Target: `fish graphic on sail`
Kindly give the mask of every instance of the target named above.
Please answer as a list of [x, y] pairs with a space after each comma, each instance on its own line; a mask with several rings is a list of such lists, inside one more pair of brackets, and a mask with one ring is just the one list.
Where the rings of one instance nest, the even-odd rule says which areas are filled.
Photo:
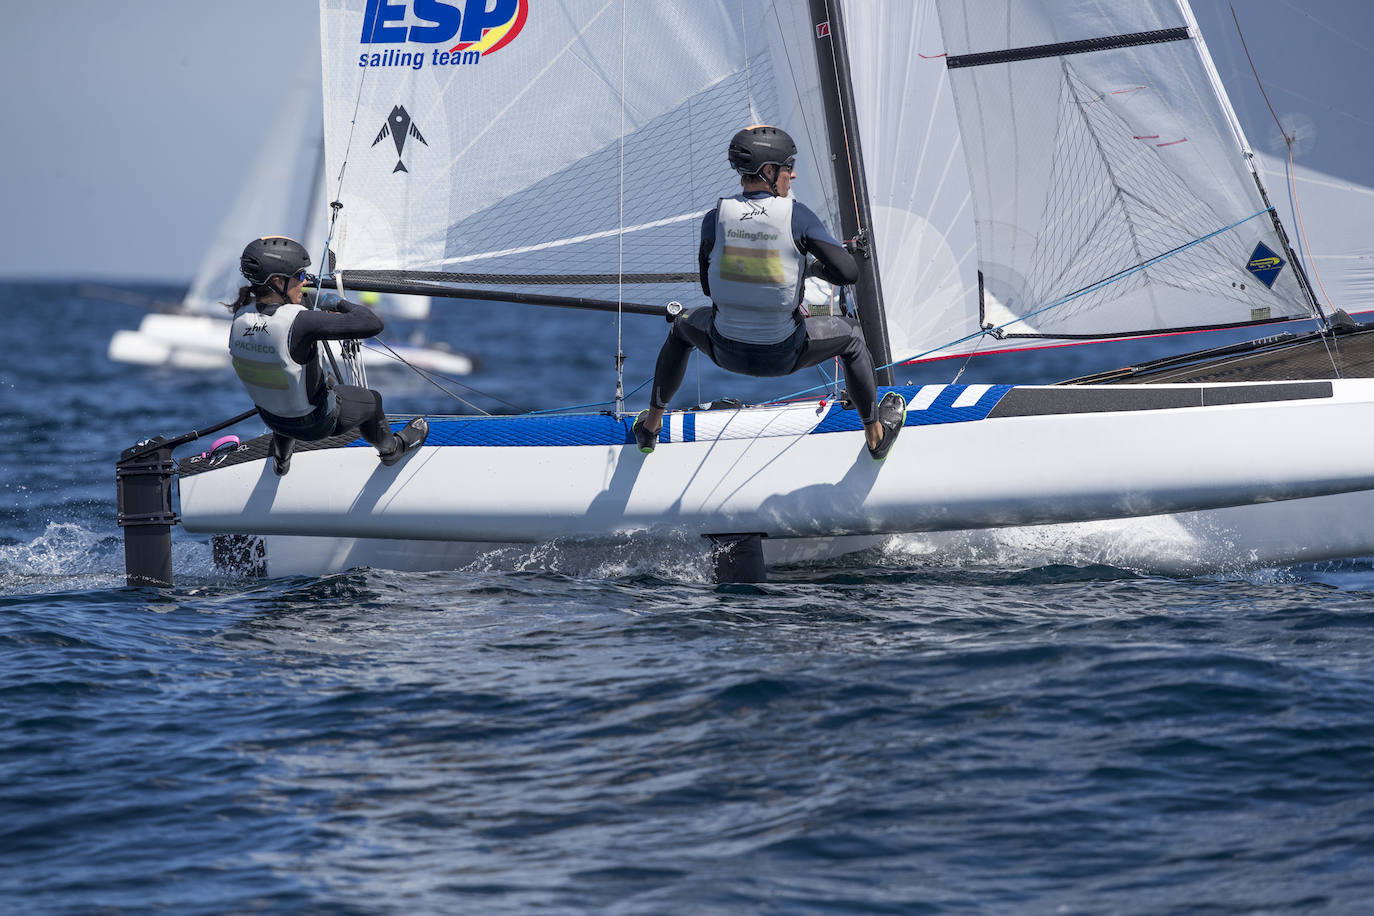
[[407, 138], [412, 138], [421, 144], [428, 145], [418, 128], [413, 122], [410, 115], [402, 105], [396, 105], [389, 114], [386, 121], [372, 143], [374, 147], [389, 136], [393, 139], [398, 157], [393, 172], [409, 172], [401, 159]]

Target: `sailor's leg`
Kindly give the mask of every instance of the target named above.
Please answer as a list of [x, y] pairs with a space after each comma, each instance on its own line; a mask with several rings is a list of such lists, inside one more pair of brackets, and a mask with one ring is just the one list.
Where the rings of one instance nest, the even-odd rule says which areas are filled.
[[399, 444], [387, 424], [380, 393], [371, 389], [347, 385], [339, 385], [334, 389], [338, 410], [338, 417], [335, 428], [335, 435], [351, 428], [357, 428], [364, 439], [383, 455], [393, 453]]
[[650, 399], [650, 409], [645, 425], [651, 430], [656, 430], [661, 424], [662, 414], [680, 387], [684, 378], [691, 350], [700, 348], [710, 359], [713, 350], [709, 333], [713, 309], [708, 306], [689, 310], [675, 320], [658, 356]]
[[848, 390], [862, 421], [867, 425], [876, 423], [877, 389], [873, 364], [861, 329], [852, 319], [830, 316], [816, 316], [805, 319], [807, 339], [793, 371], [817, 365], [835, 357], [841, 358]]

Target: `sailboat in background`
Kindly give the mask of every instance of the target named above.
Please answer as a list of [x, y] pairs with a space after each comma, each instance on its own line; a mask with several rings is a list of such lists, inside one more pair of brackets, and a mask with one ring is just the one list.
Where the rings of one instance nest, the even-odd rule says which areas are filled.
[[[226, 370], [231, 366], [227, 343], [231, 321], [223, 303], [233, 301], [244, 282], [237, 266], [245, 242], [266, 232], [299, 238], [311, 252], [324, 252], [330, 212], [325, 188], [318, 54], [309, 60], [284, 94], [282, 105], [269, 129], [246, 182], [218, 227], [183, 299], [169, 308], [146, 313], [136, 330], [116, 330], [106, 351], [112, 361], [185, 370]], [[441, 343], [426, 343], [421, 332], [408, 344], [390, 344], [390, 354], [371, 343], [362, 348], [376, 355], [367, 362], [370, 370], [413, 367], [443, 375], [467, 375], [475, 368], [472, 358]], [[420, 323], [429, 316], [432, 301], [426, 296], [366, 294], [357, 297], [389, 319]]]
[[[696, 232], [705, 205], [736, 190], [719, 147], [742, 123], [786, 124], [808, 162], [835, 166], [801, 174], [793, 187], [866, 256], [851, 299], [885, 384], [913, 362], [1099, 340], [1311, 320], [1335, 362], [1292, 379], [1265, 354], [1235, 383], [1208, 377], [1231, 369], [1205, 358], [1188, 384], [1073, 385], [939, 384], [897, 386], [910, 404], [902, 444], [882, 465], [868, 459], [857, 415], [834, 391], [744, 408], [728, 404], [668, 413], [657, 451], [647, 459], [634, 448], [627, 413], [432, 418], [428, 446], [390, 470], [350, 439], [303, 445], [295, 462], [310, 473], [275, 478], [263, 439], [171, 466], [172, 439], [129, 451], [129, 462], [163, 449], [165, 476], [179, 480], [180, 520], [188, 531], [248, 537], [246, 559], [271, 574], [316, 573], [357, 565], [437, 569], [494, 544], [669, 530], [759, 547], [772, 558], [833, 553], [884, 535], [1245, 511], [1261, 529], [1288, 513], [1343, 529], [1316, 549], [1325, 557], [1374, 553], [1374, 380], [1339, 368], [1370, 348], [1363, 326], [1338, 336], [1292, 251], [1188, 6], [1178, 2], [935, 2], [717, 0], [692, 4], [572, 2], [559, 18], [530, 15], [525, 0], [468, 5], [464, 21], [432, 22], [417, 9], [385, 19], [365, 0], [322, 0], [327, 174], [347, 176], [332, 196], [345, 204], [333, 247], [336, 281], [350, 288], [666, 315], [703, 300], [696, 288]], [[395, 150], [356, 142], [354, 125], [397, 116], [424, 133], [399, 169]], [[1280, 533], [1231, 549], [1256, 566], [1314, 556], [1313, 546]], [[1344, 526], [1344, 507], [1358, 505], [1363, 524]], [[130, 577], [159, 578], [149, 563]]]

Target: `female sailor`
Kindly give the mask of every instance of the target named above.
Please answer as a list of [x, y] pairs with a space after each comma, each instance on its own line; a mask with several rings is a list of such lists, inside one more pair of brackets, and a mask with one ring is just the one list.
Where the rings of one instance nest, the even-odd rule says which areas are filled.
[[288, 473], [294, 440], [314, 441], [340, 435], [356, 428], [365, 440], [377, 449], [382, 463], [390, 467], [424, 444], [429, 429], [425, 418], [415, 418], [395, 435], [389, 430], [380, 393], [371, 389], [341, 384], [329, 385], [319, 359], [319, 341], [373, 338], [383, 330], [383, 322], [372, 310], [336, 297], [319, 297], [316, 309], [302, 304], [310, 257], [302, 244], [287, 237], [263, 237], [247, 244], [240, 259], [240, 271], [247, 281], [234, 302], [225, 305], [234, 313], [229, 342], [233, 366], [272, 433], [271, 453], [278, 476]]

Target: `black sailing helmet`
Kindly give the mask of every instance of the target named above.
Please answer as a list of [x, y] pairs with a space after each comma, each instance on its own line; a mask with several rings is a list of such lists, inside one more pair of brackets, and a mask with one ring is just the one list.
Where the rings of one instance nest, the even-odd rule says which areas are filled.
[[788, 166], [795, 158], [798, 149], [791, 137], [779, 128], [766, 125], [754, 125], [738, 132], [731, 140], [728, 152], [729, 164], [743, 176], [758, 175], [765, 165]]
[[259, 285], [266, 284], [270, 277], [277, 275], [290, 277], [311, 264], [311, 260], [304, 246], [295, 240], [285, 237], [274, 236], [255, 239], [244, 248], [240, 261], [240, 269], [243, 276], [252, 283]]

